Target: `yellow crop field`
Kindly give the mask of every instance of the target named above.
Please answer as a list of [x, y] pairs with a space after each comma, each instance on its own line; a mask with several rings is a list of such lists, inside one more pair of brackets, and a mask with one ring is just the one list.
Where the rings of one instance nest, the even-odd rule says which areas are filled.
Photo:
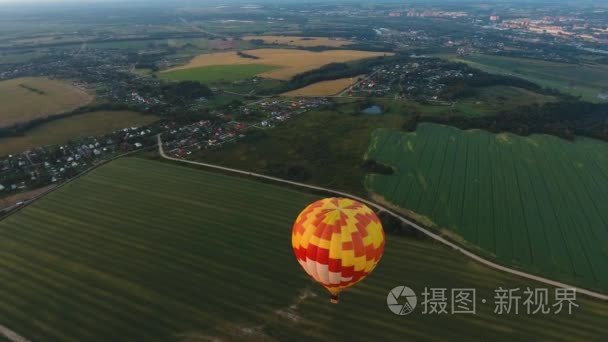
[[93, 100], [93, 96], [67, 82], [35, 77], [27, 77], [4, 81], [0, 82], [0, 127], [9, 126], [16, 123], [25, 122], [35, 119], [72, 110], [89, 103]]
[[354, 82], [358, 81], [358, 76], [353, 78], [346, 78], [334, 80], [318, 82], [283, 94], [285, 96], [326, 96], [335, 95], [339, 93], [348, 87]]
[[294, 46], [303, 47], [316, 47], [320, 46], [333, 47], [340, 47], [354, 43], [348, 40], [342, 39], [337, 39], [322, 37], [310, 37], [288, 36], [280, 36], [270, 35], [268, 36], [247, 36], [242, 39], [247, 40], [262, 40], [268, 44], [277, 44]]
[[245, 51], [248, 54], [258, 58], [248, 58], [240, 56], [235, 52], [223, 52], [206, 54], [200, 55], [192, 59], [188, 64], [167, 70], [166, 72], [215, 65], [254, 64], [272, 65], [280, 68], [259, 74], [259, 76], [264, 77], [281, 80], [288, 80], [292, 77], [300, 73], [319, 68], [330, 63], [340, 62], [344, 62], [386, 55], [393, 55], [390, 53], [374, 52], [351, 50], [333, 50], [317, 52], [293, 49], [257, 49]]

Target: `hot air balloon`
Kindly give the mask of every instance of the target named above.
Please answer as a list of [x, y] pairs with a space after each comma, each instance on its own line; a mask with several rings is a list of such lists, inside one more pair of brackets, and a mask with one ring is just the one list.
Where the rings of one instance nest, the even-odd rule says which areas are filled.
[[315, 202], [306, 207], [298, 216], [293, 226], [292, 237], [292, 246], [297, 260], [309, 276], [326, 288], [331, 293], [331, 303], [337, 303], [340, 292], [364, 279], [376, 266], [383, 254], [385, 241], [383, 228], [376, 214], [367, 206], [354, 200], [346, 198], [327, 198]]

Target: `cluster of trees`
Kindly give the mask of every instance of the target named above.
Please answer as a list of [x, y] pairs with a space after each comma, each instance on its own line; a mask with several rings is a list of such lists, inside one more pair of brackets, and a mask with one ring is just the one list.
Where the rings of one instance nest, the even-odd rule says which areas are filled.
[[266, 166], [261, 172], [275, 177], [286, 179], [297, 182], [303, 182], [308, 181], [311, 177], [311, 171], [307, 167], [302, 165], [289, 162], [269, 162]]
[[536, 133], [548, 134], [571, 140], [577, 136], [585, 136], [608, 141], [608, 104], [596, 104], [574, 100], [546, 104], [541, 106], [537, 105], [523, 106], [511, 111], [499, 113], [498, 115], [481, 117], [471, 117], [453, 116], [443, 117], [439, 116], [433, 117], [426, 116], [417, 118], [416, 123], [421, 121], [439, 123], [453, 126], [463, 129], [482, 129], [492, 132], [509, 132], [524, 136]]
[[44, 95], [47, 94], [43, 91], [36, 88], [31, 87], [24, 84], [19, 84], [19, 88], [20, 86], [22, 88], [38, 94], [40, 95]]
[[405, 236], [414, 238], [419, 239], [427, 239], [426, 235], [418, 230], [406, 224], [400, 220], [389, 214], [383, 211], [378, 214], [378, 217], [382, 223], [383, 228], [386, 233], [401, 236]]
[[444, 80], [446, 87], [443, 92], [441, 97], [452, 100], [462, 98], [476, 96], [478, 88], [493, 86], [509, 86], [516, 87], [543, 94], [557, 96], [564, 98], [568, 98], [568, 95], [563, 94], [556, 90], [542, 87], [537, 84], [524, 79], [512, 76], [493, 74], [487, 73], [471, 67], [462, 63], [453, 63], [449, 62], [445, 67], [452, 69], [459, 70], [466, 76], [472, 73], [473, 77], [455, 78]]
[[389, 166], [385, 165], [374, 160], [369, 159], [364, 161], [361, 167], [366, 173], [373, 173], [385, 175], [392, 175], [394, 172], [393, 168]]
[[356, 50], [363, 51], [380, 52], [393, 51], [395, 48], [394, 44], [386, 42], [375, 42], [369, 41], [367, 42], [360, 42], [343, 46], [336, 47], [324, 46], [296, 47], [300, 50], [305, 50], [315, 52], [320, 52], [332, 50]]
[[332, 37], [348, 38], [357, 37], [357, 40], [374, 40], [378, 37], [372, 27], [337, 27], [305, 27], [302, 33], [304, 36], [319, 37], [327, 37], [330, 31]]
[[388, 42], [374, 41], [376, 42], [358, 42], [354, 44], [350, 44], [339, 48], [341, 49], [356, 50], [366, 51], [379, 52], [394, 51], [396, 46], [392, 43]]
[[194, 100], [202, 98], [209, 98], [213, 97], [213, 91], [207, 86], [195, 81], [183, 81], [179, 82], [171, 82], [163, 84], [160, 89], [163, 97], [166, 101], [172, 104], [182, 105], [184, 106]]
[[265, 90], [268, 93], [280, 93], [300, 88], [318, 82], [346, 78], [368, 73], [376, 66], [398, 61], [398, 60], [408, 58], [404, 56], [382, 56], [348, 63], [332, 63], [317, 69], [309, 71], [296, 75], [290, 80], [282, 84], [277, 88]]
[[249, 40], [250, 43], [257, 46], [265, 45], [266, 44], [264, 40], [262, 39], [253, 39]]
[[22, 136], [29, 130], [52, 121], [66, 118], [91, 112], [95, 111], [110, 110], [108, 111], [129, 110], [136, 110], [136, 109], [124, 104], [106, 103], [102, 103], [102, 104], [86, 106], [75, 109], [71, 111], [45, 117], [38, 118], [25, 122], [18, 123], [4, 127], [0, 127], [0, 138]]
[[219, 122], [223, 119], [211, 114], [208, 109], [200, 109], [196, 111], [190, 111], [188, 110], [177, 113], [173, 113], [165, 116], [169, 119], [174, 123], [179, 125], [183, 125], [190, 124], [202, 120], [208, 120], [212, 122]]
[[255, 59], [259, 59], [259, 57], [246, 53], [242, 51], [237, 51], [237, 55], [243, 58]]

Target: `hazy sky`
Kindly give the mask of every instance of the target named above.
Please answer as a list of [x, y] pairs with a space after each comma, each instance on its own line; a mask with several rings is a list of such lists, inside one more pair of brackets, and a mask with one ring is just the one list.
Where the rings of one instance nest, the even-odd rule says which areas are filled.
[[[306, 2], [310, 3], [319, 2], [355, 2], [358, 0], [330, 0], [328, 1], [320, 0], [234, 0], [171, 0], [167, 1], [155, 0], [0, 0], [0, 4], [23, 4], [42, 3], [46, 4], [61, 3], [72, 3], [76, 4], [89, 3], [110, 3], [114, 2], [123, 4], [128, 3], [143, 3], [147, 2], [152, 3], [188, 2], [200, 4], [237, 3], [264, 3], [293, 2]], [[580, 2], [585, 3], [607, 4], [608, 0], [521, 0], [412, 0], [361, 0], [358, 2], [376, 2], [380, 3], [393, 2], [402, 2], [406, 4], [421, 3], [427, 2], [430, 3], [455, 3], [459, 1], [466, 3], [476, 2], [480, 3], [505, 2], [536, 2], [553, 3], [557, 2], [570, 3], [576, 3]]]

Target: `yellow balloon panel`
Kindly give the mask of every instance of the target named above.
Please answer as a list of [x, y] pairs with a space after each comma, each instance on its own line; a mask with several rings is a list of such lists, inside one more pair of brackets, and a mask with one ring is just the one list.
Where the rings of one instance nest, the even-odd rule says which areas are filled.
[[360, 202], [345, 198], [326, 198], [311, 204], [300, 213], [294, 224], [292, 234], [292, 245], [298, 262], [311, 277], [328, 289], [331, 293], [336, 295], [342, 290], [362, 280], [374, 269], [383, 254], [385, 241], [382, 226], [376, 214], [368, 207]]

